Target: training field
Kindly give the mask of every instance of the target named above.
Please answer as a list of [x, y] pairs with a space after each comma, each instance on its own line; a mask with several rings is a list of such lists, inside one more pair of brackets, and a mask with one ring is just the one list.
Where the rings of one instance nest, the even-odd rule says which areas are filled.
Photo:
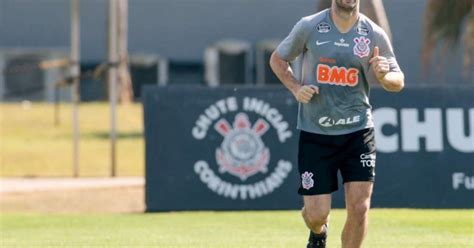
[[[54, 105], [43, 103], [0, 103], [0, 110], [0, 162], [0, 176], [15, 177], [59, 177], [72, 175], [72, 143], [71, 139], [72, 127], [71, 121], [72, 115], [70, 104], [61, 104], [59, 114], [60, 125], [54, 125]], [[79, 108], [80, 130], [79, 157], [79, 175], [87, 177], [94, 176], [110, 176], [110, 145], [109, 141], [110, 111], [108, 104], [104, 103], [82, 103]], [[142, 176], [144, 172], [144, 159], [143, 120], [141, 103], [121, 104], [117, 109], [117, 127], [118, 131], [117, 154], [117, 176]]]
[[[110, 214], [84, 215], [6, 214], [1, 214], [1, 247], [220, 247], [304, 247], [307, 236], [307, 232], [302, 222], [298, 211], [266, 211], [262, 212], [193, 212], [114, 215]], [[364, 247], [385, 248], [424, 248], [442, 247], [446, 248], [471, 247], [474, 243], [474, 210], [398, 210], [374, 209], [370, 214], [370, 231]], [[329, 247], [340, 247], [339, 235], [341, 231], [345, 214], [343, 210], [332, 211], [329, 241]]]
[[[139, 213], [127, 214], [49, 214], [15, 213], [0, 211], [0, 247], [185, 247], [290, 247], [304, 247], [308, 233], [298, 211], [224, 212], [191, 212], [144, 214]], [[0, 104], [0, 149], [0, 176], [59, 177], [71, 175], [71, 109], [67, 103], [61, 106], [60, 125], [54, 126], [53, 105], [33, 103], [34, 104]], [[385, 248], [424, 248], [441, 247], [445, 248], [474, 247], [474, 210], [399, 210], [375, 209], [370, 212], [370, 229], [364, 247]], [[103, 103], [80, 104], [81, 131], [80, 154], [80, 176], [107, 176], [109, 172], [109, 145], [108, 141], [109, 111], [107, 104]], [[118, 176], [142, 176], [144, 172], [144, 156], [142, 110], [139, 104], [121, 105], [118, 110]], [[344, 210], [333, 210], [331, 218], [329, 248], [340, 247], [340, 235], [345, 215]], [[46, 198], [46, 204], [56, 198]], [[115, 197], [126, 195], [122, 192]]]

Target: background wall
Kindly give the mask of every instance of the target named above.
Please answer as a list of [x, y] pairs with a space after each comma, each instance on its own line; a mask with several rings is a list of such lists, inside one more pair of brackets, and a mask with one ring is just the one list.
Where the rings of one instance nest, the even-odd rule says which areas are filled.
[[[160, 54], [175, 62], [201, 63], [205, 47], [217, 40], [225, 38], [234, 38], [247, 40], [253, 43], [263, 39], [282, 39], [302, 16], [314, 13], [317, 4], [316, 0], [299, 0], [293, 1], [281, 0], [130, 0], [130, 15], [129, 48], [132, 53], [141, 52]], [[0, 47], [69, 47], [69, 1], [59, 0], [0, 0]], [[446, 67], [442, 75], [433, 76], [422, 78], [420, 59], [423, 18], [426, 0], [386, 0], [384, 1], [394, 38], [394, 45], [399, 61], [407, 76], [408, 85], [426, 83], [468, 83], [468, 79], [462, 77], [462, 47], [452, 52], [448, 58], [438, 58], [436, 64]], [[103, 0], [81, 0], [82, 58], [84, 62], [96, 62], [105, 58], [107, 2]], [[433, 66], [432, 71], [437, 70]]]

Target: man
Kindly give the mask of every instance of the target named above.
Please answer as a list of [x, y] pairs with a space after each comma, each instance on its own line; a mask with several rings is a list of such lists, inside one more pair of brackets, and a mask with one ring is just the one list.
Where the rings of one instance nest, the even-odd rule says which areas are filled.
[[[398, 65], [389, 40], [385, 32], [365, 16], [359, 13], [359, 0], [333, 0], [331, 8], [301, 19], [272, 55], [270, 64], [274, 72], [281, 81], [293, 94], [299, 103], [298, 120], [298, 128], [300, 132], [298, 163], [301, 180], [301, 185], [298, 191], [303, 196], [304, 202], [302, 213], [304, 220], [311, 232], [307, 247], [326, 247], [326, 242], [331, 201], [331, 193], [338, 190], [338, 181], [337, 174], [340, 170], [344, 184], [347, 218], [342, 234], [342, 248], [360, 248], [367, 232], [370, 203], [375, 173], [375, 146], [371, 106], [368, 100], [370, 83], [379, 83], [386, 91], [399, 92], [404, 86], [404, 76]], [[300, 55], [303, 56], [302, 81], [298, 82], [288, 63]]]

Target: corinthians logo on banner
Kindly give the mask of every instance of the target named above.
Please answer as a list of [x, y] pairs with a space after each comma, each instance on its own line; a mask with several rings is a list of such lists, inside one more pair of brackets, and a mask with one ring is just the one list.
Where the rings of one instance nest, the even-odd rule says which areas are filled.
[[[273, 146], [285, 144], [288, 139], [292, 137], [292, 133], [289, 129], [289, 125], [280, 112], [265, 101], [255, 98], [245, 97], [240, 101], [235, 97], [230, 97], [216, 102], [203, 111], [197, 120], [192, 130], [193, 137], [198, 140], [215, 139], [215, 135], [210, 139], [207, 134], [214, 131], [219, 134], [216, 142], [215, 155], [212, 159], [195, 161], [194, 171], [202, 182], [213, 192], [226, 198], [246, 200], [259, 198], [269, 194], [281, 186], [288, 176], [293, 167], [287, 158], [280, 157], [276, 152], [273, 159], [269, 145], [265, 143], [267, 135], [276, 135], [277, 140]], [[252, 119], [253, 115], [258, 117]]]
[[261, 118], [252, 127], [247, 114], [243, 113], [237, 113], [233, 126], [232, 128], [225, 118], [221, 118], [216, 124], [215, 129], [225, 138], [220, 148], [216, 149], [216, 159], [220, 172], [227, 172], [238, 177], [244, 181], [249, 177], [259, 172], [266, 173], [270, 154], [269, 150], [262, 141], [261, 136], [265, 134], [269, 128], [269, 124]]

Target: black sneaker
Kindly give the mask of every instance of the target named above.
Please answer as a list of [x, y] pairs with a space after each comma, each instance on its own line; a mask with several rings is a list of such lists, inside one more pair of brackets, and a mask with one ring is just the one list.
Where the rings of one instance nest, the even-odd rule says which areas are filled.
[[311, 231], [310, 230], [310, 235], [308, 241], [307, 248], [326, 248], [327, 232], [327, 223], [326, 225], [325, 232], [322, 234], [316, 234]]

